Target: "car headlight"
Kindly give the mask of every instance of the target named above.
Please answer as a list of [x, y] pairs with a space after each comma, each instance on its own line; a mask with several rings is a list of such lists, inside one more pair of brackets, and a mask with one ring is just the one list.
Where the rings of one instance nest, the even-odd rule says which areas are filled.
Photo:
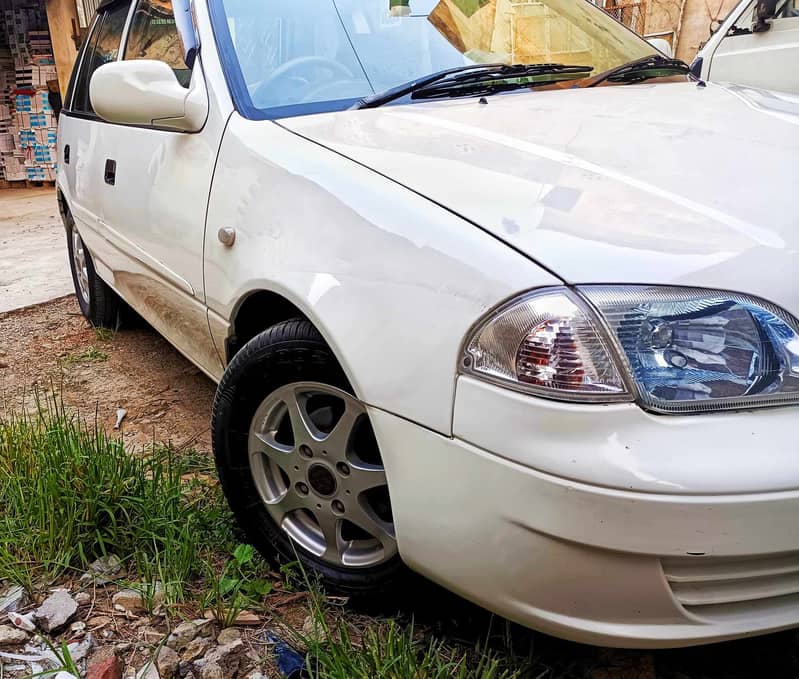
[[464, 371], [525, 391], [562, 400], [605, 402], [637, 399], [644, 408], [662, 413], [690, 413], [799, 403], [799, 322], [784, 310], [757, 298], [739, 294], [687, 288], [640, 286], [588, 286], [579, 288], [580, 297], [566, 289], [547, 289], [528, 294], [501, 308], [475, 330], [465, 346]]

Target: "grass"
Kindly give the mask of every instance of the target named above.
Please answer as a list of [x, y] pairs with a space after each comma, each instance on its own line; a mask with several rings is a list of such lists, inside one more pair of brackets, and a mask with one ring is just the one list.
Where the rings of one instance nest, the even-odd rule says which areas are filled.
[[65, 357], [62, 362], [65, 365], [71, 365], [93, 363], [98, 363], [107, 361], [109, 357], [107, 353], [93, 346], [91, 346], [80, 352], [76, 352]]
[[332, 631], [326, 624], [323, 616], [315, 615], [314, 620], [320, 632], [306, 641], [310, 651], [306, 667], [313, 679], [406, 679], [410, 678], [439, 679], [528, 679], [535, 676], [542, 677], [547, 673], [533, 674], [533, 669], [524, 662], [520, 663], [479, 647], [472, 649], [448, 646], [442, 641], [416, 634], [413, 625], [403, 628], [392, 620], [376, 623], [368, 628], [359, 641], [354, 640], [347, 625], [341, 621]]
[[37, 414], [0, 421], [0, 563], [0, 578], [12, 581], [34, 590], [69, 572], [82, 572], [91, 561], [106, 554], [115, 554], [128, 564], [130, 573], [143, 582], [161, 581], [170, 600], [182, 599], [186, 584], [199, 573], [200, 555], [207, 535], [214, 535], [213, 525], [228, 516], [216, 486], [193, 493], [193, 474], [169, 448], [157, 447], [142, 455], [130, 455], [120, 439], [111, 438], [97, 426], [89, 427], [76, 417], [68, 415], [53, 398]]

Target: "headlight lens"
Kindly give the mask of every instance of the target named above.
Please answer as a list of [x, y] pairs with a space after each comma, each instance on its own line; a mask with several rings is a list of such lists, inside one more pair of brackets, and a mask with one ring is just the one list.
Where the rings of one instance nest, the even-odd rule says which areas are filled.
[[595, 401], [631, 400], [607, 341], [593, 320], [591, 311], [577, 296], [565, 289], [546, 289], [529, 294], [505, 306], [478, 327], [467, 344], [464, 359], [465, 370], [492, 381], [500, 382], [520, 390], [562, 400]]
[[786, 312], [765, 301], [744, 295], [696, 289], [635, 286], [625, 287], [591, 287], [580, 290], [603, 316], [626, 358], [643, 406], [656, 411], [680, 413], [732, 409], [799, 402], [799, 323]]

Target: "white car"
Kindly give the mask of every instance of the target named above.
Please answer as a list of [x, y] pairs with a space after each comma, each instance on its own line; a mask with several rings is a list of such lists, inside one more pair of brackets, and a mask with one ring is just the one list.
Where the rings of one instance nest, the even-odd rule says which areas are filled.
[[701, 78], [778, 91], [799, 95], [799, 0], [743, 0], [732, 11], [702, 48], [692, 64], [692, 73]]
[[697, 79], [589, 2], [570, 0], [513, 3], [502, 0], [222, 0], [169, 3], [165, 0], [103, 2], [81, 54], [61, 119], [58, 188], [81, 310], [94, 324], [115, 326], [123, 299], [219, 385], [213, 416], [214, 449], [225, 494], [250, 539], [268, 556], [301, 561], [332, 591], [365, 595], [403, 586], [411, 569], [512, 620], [548, 633], [594, 644], [647, 647], [689, 645], [779, 630], [799, 624], [799, 225], [796, 208], [797, 108], [770, 110], [769, 99]]

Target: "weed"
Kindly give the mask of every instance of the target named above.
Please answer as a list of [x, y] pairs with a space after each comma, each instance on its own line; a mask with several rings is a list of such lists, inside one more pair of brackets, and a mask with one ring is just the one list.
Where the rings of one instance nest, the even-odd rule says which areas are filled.
[[108, 360], [108, 355], [105, 351], [100, 350], [93, 346], [92, 346], [80, 352], [73, 353], [64, 358], [62, 362], [65, 365], [71, 365], [104, 362]]
[[72, 570], [83, 570], [94, 558], [113, 553], [131, 564], [131, 572], [144, 582], [161, 581], [170, 602], [183, 597], [185, 584], [196, 574], [199, 567], [200, 540], [220, 514], [221, 495], [215, 485], [201, 493], [185, 494], [184, 465], [169, 448], [156, 447], [143, 455], [130, 455], [119, 440], [112, 440], [98, 427], [90, 428], [76, 417], [68, 416], [53, 398], [36, 415], [0, 420], [0, 559], [0, 579], [7, 579], [33, 590]]
[[264, 599], [272, 590], [271, 582], [257, 577], [257, 564], [254, 547], [242, 544], [237, 546], [229, 560], [225, 564], [220, 574], [216, 574], [210, 568], [207, 578], [207, 588], [203, 603], [204, 607], [212, 610], [217, 620], [226, 627], [232, 626], [240, 613], [248, 607], [259, 607]]
[[103, 327], [94, 327], [94, 332], [95, 336], [98, 341], [103, 343], [112, 341], [116, 333], [111, 329]]

